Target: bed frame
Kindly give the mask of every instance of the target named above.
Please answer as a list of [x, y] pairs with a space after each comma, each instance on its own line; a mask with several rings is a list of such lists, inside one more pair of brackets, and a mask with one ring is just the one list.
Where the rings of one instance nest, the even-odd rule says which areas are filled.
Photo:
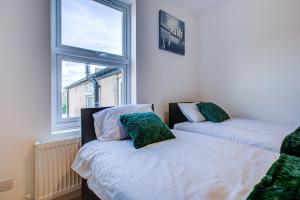
[[[111, 107], [101, 107], [99, 108], [87, 108], [81, 109], [81, 142], [82, 146], [87, 143], [94, 140], [97, 140], [94, 125], [94, 121], [93, 114]], [[82, 179], [82, 200], [101, 200], [95, 193], [88, 188], [87, 181], [86, 179]], [[154, 106], [152, 103], [152, 109], [154, 112]]]
[[[85, 144], [89, 142], [97, 139], [96, 136], [95, 132], [94, 123], [93, 114], [105, 109], [110, 108], [108, 107], [103, 107], [99, 108], [89, 108], [81, 109], [81, 133], [82, 137], [81, 138], [81, 142], [82, 146]], [[95, 193], [88, 188], [87, 181], [86, 179], [82, 179], [82, 200], [101, 200], [100, 198], [95, 195]]]
[[180, 123], [188, 121], [188, 120], [181, 111], [178, 105], [178, 103], [192, 103], [190, 102], [177, 102], [175, 103], [169, 103], [169, 126], [172, 130], [173, 129], [175, 124], [178, 123]]

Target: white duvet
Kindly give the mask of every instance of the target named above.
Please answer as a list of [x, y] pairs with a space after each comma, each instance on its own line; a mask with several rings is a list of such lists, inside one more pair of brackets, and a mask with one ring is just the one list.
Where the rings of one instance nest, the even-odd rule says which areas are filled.
[[283, 141], [284, 137], [296, 130], [297, 126], [286, 126], [269, 123], [264, 122], [256, 120], [241, 118], [233, 118], [220, 123], [214, 123], [207, 121], [206, 122], [192, 123], [187, 122], [175, 124], [174, 129], [179, 130], [192, 132], [207, 135], [221, 138], [236, 142], [243, 144], [246, 144], [261, 148], [279, 153], [282, 141]]
[[130, 140], [105, 142], [95, 141], [88, 143], [82, 147], [78, 153], [74, 162], [72, 168], [84, 178], [88, 180], [88, 186], [99, 197], [103, 200], [205, 200], [244, 200], [254, 187], [266, 173], [274, 161], [278, 158], [278, 154], [257, 148], [203, 135], [173, 130], [176, 139], [153, 144], [138, 150], [134, 148]]

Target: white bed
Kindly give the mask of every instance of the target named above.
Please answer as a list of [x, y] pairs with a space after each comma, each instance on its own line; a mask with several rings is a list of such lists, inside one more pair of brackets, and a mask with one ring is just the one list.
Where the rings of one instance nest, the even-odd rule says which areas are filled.
[[107, 142], [93, 141], [86, 144], [80, 149], [72, 166], [72, 168], [84, 178], [88, 180], [88, 185], [91, 190], [95, 192], [97, 196], [103, 200], [171, 200], [234, 200], [245, 199], [252, 190], [254, 186], [266, 173], [272, 164], [279, 156], [277, 153], [246, 145], [235, 143], [217, 138], [199, 134], [173, 130], [176, 139], [166, 141], [150, 145], [138, 150], [133, 147], [131, 140]]
[[186, 122], [175, 124], [174, 129], [179, 130], [192, 132], [207, 135], [229, 140], [232, 141], [257, 147], [279, 153], [281, 144], [285, 136], [293, 132], [298, 127], [294, 126], [286, 126], [270, 123], [268, 123], [256, 120], [243, 118], [233, 118], [220, 123], [214, 123], [206, 121], [204, 122], [194, 123]]

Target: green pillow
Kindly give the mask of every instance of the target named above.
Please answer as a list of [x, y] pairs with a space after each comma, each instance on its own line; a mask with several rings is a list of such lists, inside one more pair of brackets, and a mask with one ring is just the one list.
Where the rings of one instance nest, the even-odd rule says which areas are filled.
[[280, 153], [286, 153], [284, 154], [300, 157], [300, 127], [292, 133], [285, 137], [281, 145], [281, 148]]
[[135, 113], [123, 115], [120, 116], [120, 121], [123, 126], [132, 139], [135, 148], [138, 149], [150, 144], [154, 143], [175, 138], [175, 137], [165, 123], [163, 123], [161, 119], [156, 115], [152, 112], [148, 112], [144, 113]]
[[213, 103], [209, 102], [201, 102], [198, 104], [196, 104], [199, 110], [205, 118], [209, 121], [217, 123], [220, 122], [224, 121], [228, 119], [230, 119], [229, 115], [221, 108], [217, 105]]

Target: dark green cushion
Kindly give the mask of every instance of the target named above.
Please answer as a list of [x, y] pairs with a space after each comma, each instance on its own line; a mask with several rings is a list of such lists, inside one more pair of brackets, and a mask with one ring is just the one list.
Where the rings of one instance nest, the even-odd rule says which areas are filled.
[[282, 143], [280, 153], [284, 153], [286, 154], [300, 157], [300, 127], [292, 133], [285, 137]]
[[285, 154], [281, 154], [280, 158], [274, 163], [260, 183], [256, 185], [251, 193], [247, 199], [248, 200], [300, 200], [300, 157], [290, 156]]
[[213, 103], [209, 102], [201, 102], [198, 104], [196, 104], [199, 110], [205, 118], [209, 121], [217, 123], [220, 122], [224, 121], [228, 119], [230, 119], [229, 115], [221, 108], [217, 105]]
[[161, 119], [156, 115], [152, 112], [147, 112], [145, 113], [135, 113], [131, 114], [121, 115], [120, 120], [121, 123], [124, 127], [127, 133], [129, 134], [133, 141], [134, 147], [138, 149], [150, 144], [154, 143], [175, 138], [175, 137], [165, 123], [163, 123]]

